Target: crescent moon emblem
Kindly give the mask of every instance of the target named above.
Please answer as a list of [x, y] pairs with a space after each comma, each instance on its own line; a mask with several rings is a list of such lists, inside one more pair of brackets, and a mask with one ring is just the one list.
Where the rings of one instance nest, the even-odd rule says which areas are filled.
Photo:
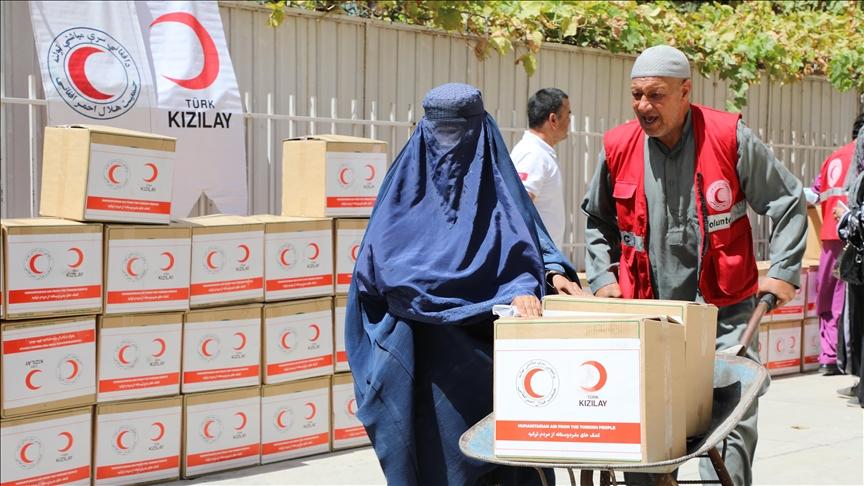
[[350, 171], [350, 169], [348, 168], [344, 168], [340, 170], [339, 174], [339, 178], [340, 182], [344, 185], [348, 185], [351, 181], [346, 180], [346, 173]]
[[64, 447], [58, 449], [59, 452], [64, 453], [69, 451], [72, 447], [74, 443], [74, 438], [70, 432], [61, 432], [57, 437], [65, 437], [67, 442]]
[[587, 392], [595, 392], [601, 389], [605, 384], [607, 380], [607, 373], [605, 367], [597, 361], [586, 361], [580, 366], [590, 366], [594, 367], [597, 371], [599, 376], [596, 384], [590, 387], [581, 387]]
[[117, 447], [120, 449], [125, 450], [129, 448], [123, 443], [123, 438], [127, 432], [125, 429], [118, 434], [115, 442]]
[[318, 244], [316, 243], [310, 243], [307, 247], [312, 248], [313, 252], [314, 252], [312, 256], [309, 257], [310, 260], [314, 260], [317, 259], [320, 253], [320, 248]]
[[203, 54], [203, 65], [199, 74], [192, 78], [186, 79], [179, 79], [163, 76], [167, 79], [186, 89], [195, 90], [206, 89], [218, 78], [220, 67], [219, 55], [214, 41], [208, 32], [195, 16], [185, 12], [171, 12], [157, 18], [151, 23], [150, 27], [163, 22], [174, 22], [186, 25], [192, 29], [199, 41]]
[[359, 249], [359, 245], [355, 245], [351, 247], [351, 252], [350, 252], [352, 260], [356, 262], [358, 255]]
[[109, 168], [107, 174], [108, 178], [112, 183], [116, 184], [120, 184], [120, 181], [116, 179], [115, 172], [120, 166], [117, 164], [112, 164]]
[[75, 253], [76, 257], [76, 261], [74, 263], [67, 265], [71, 268], [78, 268], [83, 263], [84, 257], [83, 251], [79, 248], [75, 247], [71, 247], [67, 251]]
[[29, 264], [29, 268], [32, 273], [41, 275], [45, 272], [41, 271], [40, 271], [36, 265], [36, 263], [39, 257], [44, 256], [44, 254], [40, 253], [36, 253], [30, 257]]
[[288, 263], [285, 258], [285, 254], [290, 251], [290, 248], [285, 248], [280, 252], [279, 257], [280, 261], [283, 265], [288, 266]]
[[277, 416], [276, 421], [278, 427], [283, 429], [287, 426], [281, 421], [284, 416], [286, 412], [282, 409]]
[[27, 464], [31, 464], [34, 462], [28, 458], [27, 455], [27, 451], [29, 447], [33, 445], [31, 442], [28, 442], [23, 445], [19, 451], [19, 459], [23, 462]]
[[309, 408], [309, 415], [304, 417], [306, 420], [310, 420], [315, 417], [317, 410], [315, 404], [311, 402], [307, 402], [305, 405]]
[[782, 340], [778, 340], [775, 347], [778, 352], [781, 352], [783, 347], [783, 342]]
[[129, 348], [129, 345], [124, 345], [119, 348], [118, 353], [118, 359], [122, 364], [126, 365], [130, 364], [125, 358], [124, 354], [126, 349]]
[[154, 357], [159, 357], [163, 356], [166, 350], [166, 344], [163, 338], [155, 338], [152, 342], [159, 344], [160, 348], [159, 351], [152, 353], [153, 358]]
[[217, 267], [212, 263], [212, 257], [217, 253], [214, 251], [212, 251], [207, 254], [206, 261], [206, 263], [209, 268], [216, 271]]
[[241, 340], [241, 343], [237, 346], [232, 349], [236, 350], [241, 350], [245, 347], [247, 340], [247, 339], [244, 333], [240, 332], [236, 332], [235, 331], [234, 336], [239, 336]]
[[164, 435], [165, 431], [165, 425], [160, 422], [154, 422], [152, 425], [156, 427], [158, 430], [156, 437], [151, 437], [151, 441], [155, 442], [161, 440]]
[[138, 257], [131, 257], [127, 262], [126, 266], [126, 270], [127, 274], [132, 276], [137, 278], [138, 274], [133, 270], [134, 262], [138, 260]]
[[151, 169], [151, 175], [149, 178], [145, 178], [144, 181], [148, 183], [152, 183], [153, 182], [157, 179], [158, 175], [158, 167], [153, 163], [146, 163], [145, 166]]
[[789, 336], [790, 344], [790, 348], [795, 346], [796, 342], [796, 340], [795, 336]]
[[175, 259], [171, 252], [166, 251], [161, 254], [163, 256], [167, 257], [168, 261], [167, 265], [166, 266], [161, 268], [162, 271], [167, 271], [174, 267]]
[[523, 386], [527, 394], [534, 399], [538, 399], [543, 397], [543, 395], [537, 393], [533, 390], [531, 381], [534, 375], [543, 370], [540, 368], [533, 368], [527, 372], [523, 380]]
[[286, 342], [286, 338], [287, 338], [292, 334], [291, 331], [286, 331], [281, 337], [280, 342], [281, 340], [281, 344], [284, 349], [288, 350], [292, 349], [290, 345]]
[[365, 167], [369, 169], [370, 175], [364, 180], [368, 181], [372, 181], [375, 178], [376, 172], [375, 166], [371, 164], [367, 164]]
[[86, 74], [85, 66], [88, 59], [91, 55], [106, 52], [101, 49], [91, 46], [85, 46], [75, 50], [69, 57], [68, 64], [69, 78], [78, 90], [86, 96], [95, 100], [104, 101], [113, 97], [113, 96], [100, 91], [93, 86]]
[[70, 380], [76, 377], [79, 372], [79, 366], [78, 362], [72, 359], [67, 359], [65, 363], [69, 363], [72, 367], [72, 371], [69, 376], [66, 377], [67, 380]]
[[715, 196], [718, 203], [725, 204], [729, 202], [731, 195], [728, 190], [724, 187], [717, 191], [716, 196]]
[[247, 421], [247, 417], [245, 413], [241, 412], [237, 412], [236, 411], [235, 416], [239, 416], [241, 419], [241, 423], [239, 426], [235, 427], [235, 430], [241, 430], [246, 427]]
[[355, 398], [351, 398], [348, 403], [347, 406], [347, 410], [349, 414], [349, 415], [354, 416], [356, 415], [356, 402]]
[[202, 342], [201, 347], [201, 352], [204, 356], [209, 357], [213, 357], [211, 356], [213, 355], [208, 352], [207, 346], [209, 342], [210, 342], [214, 340], [211, 338], [207, 338]]
[[310, 341], [317, 341], [320, 336], [320, 327], [316, 324], [310, 324], [309, 327], [310, 328], [314, 330], [314, 336], [310, 338]]
[[240, 259], [237, 261], [240, 263], [244, 263], [248, 261], [251, 253], [249, 247], [245, 244], [241, 244], [237, 247], [244, 251], [244, 256]]
[[30, 371], [25, 375], [25, 385], [28, 389], [33, 390], [38, 390], [42, 386], [33, 384], [32, 380], [35, 375], [43, 371], [39, 369], [34, 369]]
[[213, 420], [207, 420], [204, 424], [203, 429], [203, 433], [205, 437], [209, 439], [213, 439], [215, 437], [210, 434], [209, 427], [213, 424]]

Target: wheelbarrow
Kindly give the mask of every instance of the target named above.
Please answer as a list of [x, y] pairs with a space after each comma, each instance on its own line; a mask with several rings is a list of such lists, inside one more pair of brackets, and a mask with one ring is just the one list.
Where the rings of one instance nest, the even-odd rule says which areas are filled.
[[[600, 470], [601, 486], [617, 484], [615, 471], [657, 474], [655, 484], [664, 485], [689, 484], [720, 484], [724, 486], [734, 486], [724, 463], [727, 437], [759, 395], [768, 379], [768, 372], [762, 365], [745, 357], [748, 346], [760, 323], [762, 316], [776, 305], [776, 296], [766, 293], [760, 300], [737, 346], [731, 349], [718, 352], [715, 357], [713, 405], [712, 418], [708, 431], [703, 436], [688, 438], [686, 455], [671, 460], [649, 463], [617, 462], [592, 462], [588, 463], [523, 460], [508, 460], [494, 456], [494, 413], [487, 416], [464, 433], [460, 439], [460, 450], [467, 456], [481, 461], [508, 466], [530, 467], [536, 469], [543, 485], [548, 486], [542, 468], [561, 468], [567, 470], [571, 485], [577, 485], [574, 470], [580, 470], [580, 486], [593, 486], [593, 470]], [[709, 458], [718, 478], [716, 481], [677, 481], [672, 473], [687, 461], [703, 457]], [[722, 452], [717, 449], [718, 444], [722, 447]]]

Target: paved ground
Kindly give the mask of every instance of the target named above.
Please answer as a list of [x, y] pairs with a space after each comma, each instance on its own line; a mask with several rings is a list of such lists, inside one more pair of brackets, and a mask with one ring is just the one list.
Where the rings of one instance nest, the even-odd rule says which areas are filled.
[[[853, 380], [849, 376], [825, 377], [814, 374], [775, 378], [768, 392], [760, 401], [759, 427], [760, 437], [754, 468], [755, 484], [776, 485], [863, 485], [864, 480], [864, 409], [847, 404], [847, 400], [836, 395], [836, 389], [850, 385]], [[371, 448], [362, 448], [208, 476], [195, 480], [170, 483], [175, 486], [198, 484], [244, 485], [384, 485], [384, 478]], [[679, 479], [698, 479], [697, 462], [691, 461], [682, 469]], [[557, 484], [569, 484], [566, 474], [558, 473]]]

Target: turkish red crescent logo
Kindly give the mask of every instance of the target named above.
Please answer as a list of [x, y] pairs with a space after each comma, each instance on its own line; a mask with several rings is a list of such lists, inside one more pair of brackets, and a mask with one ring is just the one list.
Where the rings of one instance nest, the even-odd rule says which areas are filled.
[[79, 365], [79, 363], [74, 359], [67, 359], [66, 362], [67, 363], [71, 365], [72, 369], [71, 373], [64, 379], [68, 380], [71, 380], [75, 378], [78, 374], [80, 370]]
[[211, 434], [209, 429], [215, 421], [211, 419], [212, 420], [207, 420], [203, 425], [203, 434], [206, 438], [210, 439], [214, 439], [216, 437]]
[[214, 250], [209, 252], [206, 257], [206, 266], [212, 270], [218, 270], [218, 266], [213, 263], [213, 256], [217, 254], [218, 253]]
[[251, 252], [247, 244], [241, 244], [236, 247], [244, 251], [244, 256], [237, 261], [240, 263], [245, 263], [249, 260]]
[[340, 170], [338, 175], [340, 183], [347, 186], [351, 184], [351, 179], [352, 171], [349, 167], [345, 167]]
[[126, 263], [126, 273], [131, 276], [134, 277], [139, 277], [138, 273], [134, 270], [134, 265], [137, 260], [139, 260], [139, 257], [133, 257], [129, 259], [128, 259]]
[[843, 166], [842, 160], [838, 158], [834, 158], [829, 164], [827, 171], [827, 179], [828, 186], [832, 187], [836, 187], [842, 173], [843, 169], [842, 164]]
[[246, 347], [247, 339], [243, 332], [235, 332], [234, 335], [240, 338], [240, 343], [237, 347], [232, 348], [237, 351], [241, 350]]
[[202, 341], [200, 348], [201, 354], [205, 356], [206, 357], [211, 357], [214, 355], [208, 351], [208, 344], [213, 341], [213, 338], [207, 338]]
[[587, 386], [581, 386], [582, 389], [587, 392], [596, 392], [605, 386], [607, 379], [607, 372], [604, 366], [598, 362], [591, 360], [583, 363], [579, 366], [587, 366], [592, 367], [597, 370], [598, 376], [597, 382], [594, 385], [586, 387]]
[[241, 421], [240, 425], [236, 427], [235, 426], [235, 430], [239, 431], [246, 427], [247, 421], [247, 417], [245, 413], [243, 412], [237, 412], [233, 415], [240, 417]]
[[81, 93], [93, 100], [103, 101], [111, 99], [113, 95], [102, 92], [95, 88], [87, 76], [85, 67], [87, 60], [91, 55], [99, 53], [105, 53], [105, 51], [96, 47], [85, 45], [73, 51], [68, 57], [68, 71], [70, 80]]
[[125, 355], [125, 351], [131, 346], [127, 344], [122, 346], [118, 349], [117, 355], [118, 361], [125, 365], [130, 365], [129, 361], [126, 360]]
[[186, 79], [180, 79], [163, 76], [167, 79], [184, 88], [192, 90], [200, 90], [209, 87], [217, 79], [220, 68], [219, 55], [214, 41], [209, 33], [196, 17], [186, 12], [172, 12], [161, 15], [150, 24], [151, 28], [159, 23], [174, 22], [186, 25], [192, 29], [199, 41], [203, 54], [203, 63], [201, 71], [194, 77]]
[[368, 181], [372, 181], [375, 178], [376, 172], [375, 166], [371, 164], [367, 164], [365, 167], [369, 170], [369, 176], [364, 180]]
[[28, 389], [33, 390], [37, 390], [41, 388], [41, 385], [37, 385], [33, 383], [33, 377], [37, 374], [43, 371], [39, 369], [34, 369], [30, 371], [25, 375], [25, 385]]
[[287, 339], [293, 335], [291, 334], [293, 334], [291, 330], [286, 330], [282, 335], [280, 339], [280, 342], [283, 348], [287, 350], [291, 350], [292, 346], [288, 343]]
[[708, 187], [706, 194], [708, 204], [716, 211], [727, 211], [732, 205], [732, 190], [727, 180], [717, 180]]
[[287, 428], [287, 424], [283, 423], [283, 418], [286, 413], [286, 411], [285, 410], [281, 410], [278, 414], [276, 418], [276, 422], [277, 426], [281, 429]]
[[348, 401], [347, 406], [347, 411], [350, 416], [356, 416], [356, 402], [355, 398], [352, 398]]
[[543, 398], [543, 395], [538, 393], [533, 390], [532, 385], [532, 379], [538, 372], [544, 371], [540, 368], [533, 368], [525, 374], [523, 381], [523, 387], [526, 393], [531, 397], [536, 399]]
[[320, 327], [316, 324], [311, 324], [310, 323], [309, 328], [313, 330], [314, 334], [310, 339], [310, 341], [314, 342], [318, 340], [320, 336]]
[[305, 418], [306, 420], [310, 420], [314, 418], [316, 414], [317, 410], [317, 408], [315, 404], [311, 402], [308, 402], [304, 405], [309, 409], [309, 413]]
[[120, 164], [115, 164], [110, 165], [107, 170], [107, 177], [111, 183], [116, 184], [120, 184], [123, 182], [117, 179], [116, 170], [122, 167]]
[[320, 253], [320, 249], [318, 244], [313, 242], [314, 243], [309, 243], [307, 246], [308, 249], [311, 249], [312, 253], [308, 258], [310, 260], [316, 260], [318, 257]]
[[161, 440], [165, 433], [165, 425], [161, 422], [155, 422], [151, 424], [158, 430], [156, 436], [151, 438], [151, 441], [156, 442], [160, 440]]
[[[790, 349], [794, 348], [796, 341], [796, 340], [795, 336], [788, 336], [789, 346]], [[776, 348], [778, 352], [782, 352], [784, 348], [783, 344], [783, 340], [782, 339], [777, 341]]]
[[155, 338], [151, 341], [159, 345], [159, 350], [153, 353], [152, 352], [152, 357], [158, 358], [164, 355], [167, 347], [164, 339], [160, 338]]
[[167, 262], [166, 266], [161, 268], [161, 271], [165, 272], [171, 270], [173, 267], [175, 262], [175, 258], [171, 252], [167, 251], [162, 253], [161, 252], [161, 256], [165, 256], [167, 258]]
[[146, 163], [145, 166], [149, 168], [151, 171], [151, 176], [148, 178], [144, 178], [143, 180], [148, 183], [152, 183], [153, 182], [157, 179], [158, 175], [158, 168], [155, 163]]
[[35, 274], [40, 275], [45, 272], [39, 270], [37, 266], [37, 260], [45, 254], [41, 253], [34, 253], [30, 258], [28, 264], [30, 271]]
[[128, 431], [126, 430], [121, 430], [116, 437], [115, 443], [117, 448], [122, 450], [126, 450], [129, 448], [124, 444], [123, 439], [125, 435], [126, 435]]
[[19, 458], [23, 463], [28, 464], [32, 464], [34, 461], [30, 459], [27, 455], [27, 449], [33, 445], [32, 441], [27, 443], [23, 444], [19, 450]]
[[58, 434], [58, 437], [62, 437], [66, 439], [66, 443], [62, 448], [58, 448], [58, 452], [65, 453], [69, 451], [72, 447], [74, 443], [74, 439], [73, 435], [69, 432], [62, 432]]
[[359, 244], [356, 244], [351, 247], [350, 254], [351, 258], [353, 262], [356, 262], [358, 256], [359, 248]]
[[84, 253], [80, 248], [76, 247], [72, 247], [66, 251], [71, 252], [76, 255], [76, 260], [74, 263], [68, 264], [69, 268], [76, 269], [83, 263], [84, 259]]

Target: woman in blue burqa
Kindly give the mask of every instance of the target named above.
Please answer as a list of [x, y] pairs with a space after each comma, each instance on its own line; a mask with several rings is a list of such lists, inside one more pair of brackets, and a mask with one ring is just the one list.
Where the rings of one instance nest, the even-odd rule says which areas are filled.
[[457, 446], [461, 434], [492, 411], [493, 304], [514, 304], [523, 315], [538, 316], [548, 276], [559, 273], [577, 282], [575, 271], [551, 241], [514, 168], [494, 119], [484, 111], [480, 91], [465, 84], [446, 84], [430, 90], [423, 102], [425, 115], [383, 180], [359, 253], [349, 293], [345, 332], [349, 363], [354, 376], [358, 415], [368, 433], [389, 485], [540, 484], [540, 478], [534, 469], [499, 467], [465, 457]]

